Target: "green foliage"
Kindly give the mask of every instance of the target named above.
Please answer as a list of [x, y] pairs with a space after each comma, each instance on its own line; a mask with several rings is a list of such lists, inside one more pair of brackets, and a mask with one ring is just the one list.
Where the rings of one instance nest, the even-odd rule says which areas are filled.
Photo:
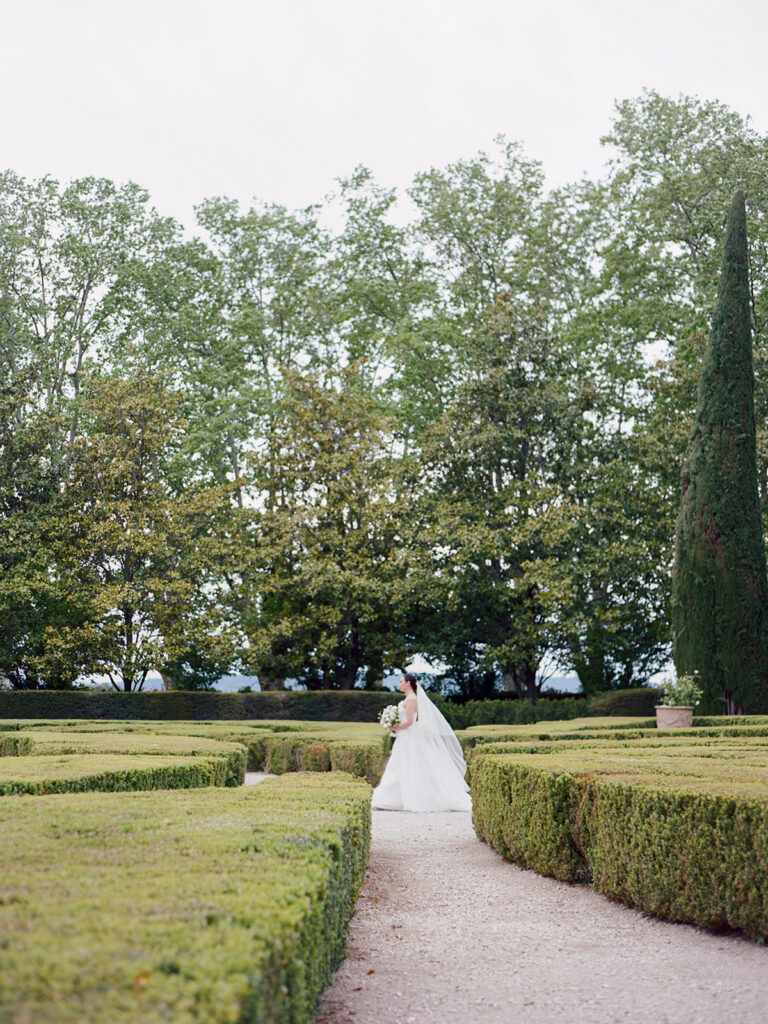
[[675, 663], [680, 676], [698, 672], [703, 690], [703, 710], [760, 712], [768, 710], [768, 582], [757, 484], [750, 299], [744, 194], [737, 191], [731, 207], [716, 309], [699, 387], [697, 412], [682, 478], [682, 497], [678, 522], [673, 583], [673, 617], [675, 632]]
[[239, 750], [205, 757], [131, 754], [73, 754], [21, 756], [0, 760], [0, 794], [39, 794], [96, 791], [126, 791], [146, 789], [167, 789], [241, 785], [244, 779], [245, 765], [245, 752]]
[[285, 378], [280, 421], [272, 429], [268, 448], [252, 459], [260, 509], [253, 519], [253, 558], [247, 570], [252, 597], [245, 619], [249, 643], [248, 666], [262, 678], [296, 677], [311, 687], [352, 689], [362, 671], [369, 683], [379, 682], [388, 666], [405, 662], [402, 615], [398, 611], [398, 555], [401, 515], [393, 495], [393, 466], [388, 450], [388, 425], [365, 392], [357, 368], [335, 375], [327, 374], [324, 380], [307, 374], [291, 374]]
[[35, 691], [0, 693], [0, 719], [53, 719], [178, 720], [198, 721], [216, 719], [306, 719], [375, 722], [379, 712], [392, 701], [392, 692], [366, 692], [358, 690], [345, 693], [334, 691], [285, 691], [278, 693], [239, 694], [211, 692], [160, 692], [122, 693], [73, 691], [52, 693]]
[[[17, 689], [36, 688], [41, 682], [41, 661], [46, 650], [45, 629], [82, 622], [82, 611], [74, 604], [68, 603], [57, 587], [53, 555], [49, 545], [51, 510], [58, 498], [61, 461], [59, 441], [62, 424], [57, 413], [41, 412], [31, 416], [25, 409], [34, 385], [34, 372], [29, 371], [0, 386], [0, 671]], [[49, 656], [46, 680], [52, 688], [71, 685], [78, 672], [70, 665], [53, 663]]]
[[[585, 695], [642, 684], [669, 658], [669, 578], [680, 467], [693, 414], [724, 234], [721, 211], [736, 189], [745, 190], [750, 211], [749, 284], [755, 330], [757, 463], [761, 505], [768, 508], [768, 287], [768, 141], [725, 105], [647, 93], [621, 102], [606, 140], [612, 158], [604, 178], [545, 191], [543, 169], [502, 138], [491, 152], [420, 173], [409, 192], [414, 217], [404, 224], [397, 196], [360, 167], [339, 185], [332, 212], [210, 199], [197, 207], [199, 238], [152, 210], [142, 189], [90, 178], [68, 184], [0, 175], [0, 672], [16, 689], [70, 687], [81, 672], [110, 671], [118, 686], [140, 686], [147, 670], [161, 671], [166, 687], [202, 689], [237, 663], [258, 673], [262, 690], [281, 689], [290, 675], [315, 686], [376, 685], [383, 673], [420, 653], [441, 661], [463, 696], [478, 698], [498, 685], [536, 699], [544, 676], [555, 667], [577, 671]], [[125, 487], [141, 482], [126, 513]], [[134, 442], [146, 443], [142, 474]]]
[[373, 785], [377, 785], [383, 772], [386, 757], [380, 737], [374, 742], [348, 742], [338, 741], [330, 743], [330, 758], [332, 770], [347, 772], [352, 775], [364, 777]]
[[303, 735], [292, 734], [285, 736], [278, 733], [251, 738], [248, 742], [248, 768], [278, 774], [293, 771], [325, 772], [330, 770], [346, 772], [357, 777], [364, 777], [373, 785], [377, 785], [383, 772], [386, 755], [378, 731], [365, 738], [322, 738], [317, 736], [314, 729]]
[[511, 725], [576, 719], [586, 715], [595, 716], [644, 717], [653, 716], [660, 691], [650, 688], [632, 688], [595, 694], [588, 698], [580, 697], [549, 700], [541, 697], [535, 704], [522, 700], [500, 700], [468, 701], [462, 705], [446, 701], [440, 704], [441, 709], [453, 728], [464, 729], [488, 724]]
[[475, 333], [473, 371], [425, 437], [416, 470], [428, 483], [410, 543], [420, 554], [421, 604], [430, 610], [422, 619], [422, 645], [429, 655], [452, 666], [454, 675], [500, 671], [507, 687], [535, 701], [542, 684], [536, 673], [547, 652], [559, 652], [560, 635], [553, 625], [571, 613], [573, 593], [568, 560], [563, 557], [573, 540], [571, 525], [577, 513], [571, 506], [564, 477], [570, 475], [583, 426], [583, 408], [567, 350], [548, 328], [545, 315], [517, 310], [508, 295], [500, 295], [486, 330]]
[[[224, 730], [238, 736], [250, 728], [265, 728], [269, 719], [275, 722], [271, 728], [286, 731], [281, 722], [291, 721], [291, 729], [301, 722], [315, 721], [327, 729], [336, 723], [344, 730], [348, 722], [375, 723], [381, 710], [393, 701], [392, 692], [349, 691], [283, 691], [279, 693], [147, 692], [129, 694], [102, 692], [16, 692], [0, 694], [0, 721], [62, 719], [71, 725], [79, 723], [89, 729], [96, 727], [94, 720], [176, 722], [183, 731], [194, 726], [194, 735], [211, 735], [210, 730]], [[454, 729], [495, 722], [512, 724], [575, 718], [585, 714], [651, 716], [659, 695], [658, 689], [634, 688], [584, 698], [578, 697], [550, 700], [543, 697], [534, 704], [518, 699], [471, 701], [461, 704], [438, 698], [441, 709]], [[227, 720], [237, 720], [237, 727], [227, 724]], [[101, 728], [112, 729], [108, 723]]]
[[420, 440], [421, 458], [414, 457], [413, 489], [425, 491], [412, 528], [420, 648], [451, 666], [449, 675], [468, 696], [479, 697], [489, 678], [534, 700], [542, 684], [542, 662], [576, 668], [586, 693], [643, 682], [665, 660], [668, 643], [666, 562], [671, 518], [668, 492], [659, 488], [659, 468], [667, 463], [645, 430], [649, 371], [635, 324], [624, 324], [624, 301], [616, 301], [616, 282], [602, 272], [602, 256], [617, 225], [607, 189], [587, 183], [543, 197], [540, 170], [502, 141], [495, 161], [487, 155], [418, 177], [412, 194], [420, 209], [419, 232], [426, 236], [448, 296], [441, 314], [445, 365], [453, 371], [443, 386], [440, 407]]
[[29, 752], [38, 755], [86, 753], [91, 754], [120, 754], [206, 756], [223, 756], [237, 751], [236, 743], [240, 741], [227, 734], [211, 737], [191, 736], [186, 728], [178, 733], [159, 733], [147, 722], [142, 731], [116, 723], [113, 728], [94, 731], [90, 728], [91, 723], [80, 723], [87, 728], [81, 728], [76, 724], [36, 723], [30, 742], [32, 746]]
[[659, 698], [659, 691], [653, 688], [645, 687], [640, 687], [609, 693], [595, 694], [589, 700], [588, 706], [590, 715], [598, 716], [634, 716], [647, 718], [654, 715], [654, 710]]
[[65, 600], [85, 610], [85, 621], [47, 632], [47, 656], [78, 666], [81, 671], [106, 673], [116, 689], [141, 689], [149, 669], [180, 662], [190, 649], [210, 657], [223, 672], [234, 656], [232, 634], [222, 616], [221, 557], [226, 550], [229, 504], [226, 489], [198, 486], [188, 478], [178, 487], [173, 480], [184, 426], [174, 411], [174, 397], [159, 378], [139, 369], [128, 379], [89, 377], [81, 410], [90, 427], [70, 448], [70, 476], [61, 500], [56, 535], [49, 538]]
[[27, 736], [0, 735], [0, 757], [15, 756], [19, 756], [29, 754], [32, 749], [32, 740]]
[[550, 721], [577, 718], [587, 713], [587, 701], [583, 698], [569, 698], [554, 700], [541, 699], [533, 704], [525, 700], [490, 700], [468, 701], [462, 705], [446, 701], [440, 704], [441, 711], [454, 729], [461, 729], [488, 724], [519, 724], [540, 721]]
[[735, 927], [756, 938], [768, 935], [768, 886], [764, 869], [768, 852], [768, 788], [766, 784], [766, 749], [763, 742], [720, 738], [700, 747], [698, 740], [677, 738], [650, 745], [645, 741], [617, 745], [599, 741], [507, 746], [481, 746], [470, 760], [473, 818], [478, 834], [500, 853], [522, 865], [567, 881], [590, 881], [598, 891], [657, 916], [712, 928]]
[[336, 774], [269, 779], [256, 787], [225, 791], [66, 795], [27, 801], [9, 798], [0, 807], [0, 855], [5, 866], [0, 921], [3, 940], [0, 1016], [9, 1022], [27, 1019], [73, 1024], [96, 1019], [122, 1024], [192, 1024], [203, 1019], [238, 1024], [310, 1024], [314, 1019], [317, 999], [342, 961], [348, 925], [365, 872], [370, 841], [370, 789], [365, 783]]
[[673, 680], [665, 681], [663, 685], [664, 703], [671, 706], [695, 706], [700, 703], [702, 692], [698, 671], [694, 670], [692, 674], [684, 676], [680, 676]]

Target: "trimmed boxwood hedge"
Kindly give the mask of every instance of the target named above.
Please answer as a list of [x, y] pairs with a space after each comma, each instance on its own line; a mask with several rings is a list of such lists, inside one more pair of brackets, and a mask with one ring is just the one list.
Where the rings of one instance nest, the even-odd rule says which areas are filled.
[[742, 745], [732, 738], [688, 743], [679, 738], [653, 745], [630, 741], [620, 745], [604, 742], [520, 743], [514, 752], [499, 753], [491, 746], [474, 748], [469, 765], [474, 824], [478, 835], [502, 855], [524, 866], [566, 881], [588, 881], [603, 894], [669, 920], [690, 922], [709, 928], [736, 928], [753, 937], [768, 937], [768, 750], [758, 739]]
[[324, 772], [331, 770], [347, 772], [352, 775], [366, 778], [373, 786], [377, 785], [383, 772], [386, 754], [382, 738], [378, 738], [372, 742], [367, 740], [326, 740], [315, 736], [285, 735], [276, 734], [256, 737], [248, 740], [248, 769], [278, 774], [294, 771]]
[[[345, 771], [368, 780], [373, 786], [380, 780], [388, 750], [384, 746], [388, 738], [379, 725], [371, 723], [311, 722], [282, 723], [234, 722], [195, 723], [133, 722], [53, 721], [21, 720], [22, 730], [8, 733], [8, 744], [33, 755], [12, 766], [0, 767], [0, 792], [31, 793], [74, 791], [85, 789], [157, 788], [209, 784], [239, 784], [243, 776], [246, 757], [248, 768], [278, 774], [290, 771]], [[205, 767], [209, 761], [230, 759], [229, 782], [223, 781], [220, 767], [212, 773]], [[149, 757], [164, 758], [163, 762], [144, 759]], [[130, 776], [119, 771], [131, 767]]]
[[32, 742], [29, 736], [6, 734], [0, 734], [0, 756], [17, 756], [30, 753], [32, 748]]
[[533, 704], [525, 700], [482, 700], [468, 701], [463, 704], [455, 704], [450, 701], [443, 701], [440, 707], [453, 729], [460, 729], [488, 724], [507, 724], [511, 725], [572, 719], [589, 714], [587, 698], [581, 697], [550, 699], [542, 698]]
[[70, 794], [31, 801], [12, 797], [0, 802], [0, 860], [5, 864], [0, 882], [0, 1019], [9, 1024], [168, 1024], [246, 1024], [311, 1024], [318, 998], [343, 958], [348, 925], [363, 878], [370, 845], [370, 787], [360, 780], [330, 773], [275, 778], [250, 788], [119, 794]]
[[240, 693], [224, 693], [209, 691], [92, 692], [80, 691], [13, 691], [0, 693], [0, 719], [66, 719], [71, 718], [137, 720], [293, 719], [318, 720], [376, 721], [380, 711], [395, 699], [392, 693], [354, 690], [350, 691], [295, 691]]
[[659, 700], [660, 692], [657, 688], [638, 687], [607, 692], [593, 695], [588, 699], [587, 714], [591, 716], [650, 717], [655, 716], [655, 707]]
[[[213, 692], [168, 691], [139, 693], [67, 691], [15, 691], [0, 693], [0, 719], [83, 719], [208, 721], [234, 719], [376, 722], [383, 707], [401, 700], [398, 692], [352, 690], [348, 691], [290, 691], [237, 694]], [[535, 705], [525, 700], [479, 700], [460, 704], [438, 698], [442, 710], [454, 729], [492, 723], [518, 724], [571, 719], [584, 716], [652, 716], [659, 690], [638, 688], [595, 695], [589, 699], [579, 696], [554, 699], [540, 698]]]
[[217, 738], [190, 735], [185, 732], [156, 732], [150, 728], [145, 732], [129, 728], [91, 731], [63, 726], [57, 727], [56, 723], [50, 723], [48, 728], [36, 728], [21, 736], [32, 746], [30, 752], [35, 755], [86, 753], [93, 754], [133, 754], [171, 756], [220, 756], [237, 751], [241, 747], [245, 750], [245, 740], [239, 735], [235, 738], [225, 734]]
[[214, 786], [240, 786], [244, 780], [246, 757], [243, 747], [218, 755], [190, 756], [170, 756], [155, 754], [78, 754], [23, 756], [0, 760], [0, 795], [39, 795], [57, 793], [95, 791], [120, 791], [187, 788]]

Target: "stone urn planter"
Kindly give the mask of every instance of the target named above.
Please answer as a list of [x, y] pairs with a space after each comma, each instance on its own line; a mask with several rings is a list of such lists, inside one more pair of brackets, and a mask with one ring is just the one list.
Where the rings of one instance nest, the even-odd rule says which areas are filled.
[[659, 705], [655, 707], [656, 713], [656, 723], [658, 729], [667, 729], [688, 728], [692, 726], [694, 706], [674, 705]]

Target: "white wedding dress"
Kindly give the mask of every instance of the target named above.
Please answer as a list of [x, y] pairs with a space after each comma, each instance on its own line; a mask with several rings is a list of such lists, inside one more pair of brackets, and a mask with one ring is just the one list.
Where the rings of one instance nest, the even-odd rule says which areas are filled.
[[[419, 684], [417, 688], [417, 714], [413, 725], [396, 733], [392, 752], [379, 785], [372, 792], [372, 808], [420, 812], [454, 811], [471, 811], [472, 805], [468, 785], [465, 780], [466, 766], [460, 744], [447, 721]], [[399, 706], [399, 721], [405, 720], [404, 700]]]

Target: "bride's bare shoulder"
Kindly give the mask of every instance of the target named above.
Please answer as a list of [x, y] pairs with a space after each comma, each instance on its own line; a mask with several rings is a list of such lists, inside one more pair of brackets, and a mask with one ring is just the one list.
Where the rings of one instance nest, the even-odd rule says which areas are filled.
[[414, 704], [417, 703], [417, 697], [414, 695], [410, 695], [405, 698], [405, 702], [406, 704], [410, 703]]

